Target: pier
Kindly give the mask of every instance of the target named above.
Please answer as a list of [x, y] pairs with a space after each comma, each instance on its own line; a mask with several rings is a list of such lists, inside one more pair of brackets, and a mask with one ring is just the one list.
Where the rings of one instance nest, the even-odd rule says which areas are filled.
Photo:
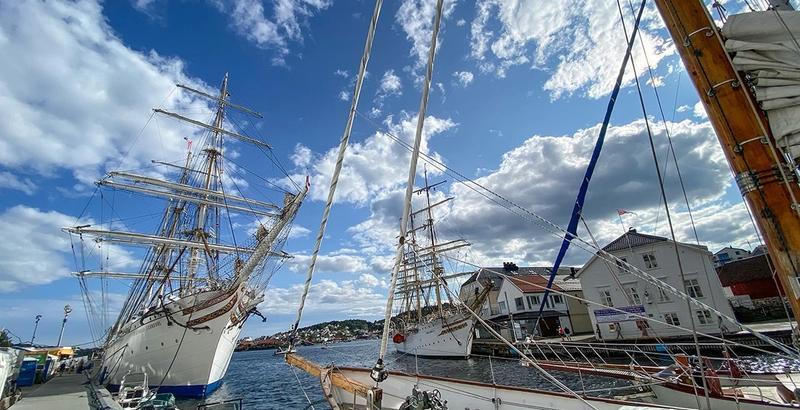
[[13, 410], [47, 410], [51, 409], [68, 410], [102, 409], [113, 410], [122, 409], [107, 390], [94, 384], [90, 384], [86, 375], [82, 374], [66, 374], [54, 377], [45, 383], [22, 388], [22, 398], [13, 405]]
[[[570, 353], [579, 354], [580, 349], [591, 351], [607, 357], [620, 356], [625, 357], [627, 352], [637, 352], [641, 354], [654, 353], [682, 353], [688, 351], [694, 351], [694, 343], [690, 336], [665, 338], [658, 340], [653, 338], [647, 339], [617, 339], [597, 340], [594, 334], [572, 335], [571, 340], [563, 340], [559, 337], [540, 339], [536, 339], [529, 343], [518, 341], [514, 343], [517, 348], [524, 350], [527, 346], [536, 357], [554, 357], [564, 353], [567, 357]], [[724, 336], [727, 343], [703, 337], [699, 338], [699, 347], [702, 352], [720, 352], [726, 346], [736, 352], [747, 353], [753, 352], [742, 346], [749, 346], [764, 350], [774, 350], [772, 346], [745, 331], [741, 331]], [[792, 322], [783, 321], [748, 324], [751, 328], [771, 338], [787, 345], [792, 345]], [[494, 339], [476, 339], [473, 343], [472, 354], [505, 357], [516, 356], [504, 342]]]
[[85, 384], [88, 378], [82, 374], [64, 374], [66, 375], [54, 377], [46, 383], [31, 386], [22, 388], [22, 399], [12, 406], [13, 410], [42, 410], [46, 409], [83, 410], [89, 408], [88, 399], [88, 393]]

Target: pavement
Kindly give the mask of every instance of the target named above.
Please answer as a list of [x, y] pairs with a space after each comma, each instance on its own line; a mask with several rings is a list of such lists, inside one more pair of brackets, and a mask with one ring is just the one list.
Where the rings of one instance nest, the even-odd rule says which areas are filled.
[[22, 399], [12, 406], [13, 410], [39, 410], [52, 409], [75, 410], [79, 409], [84, 410], [89, 408], [87, 396], [87, 390], [83, 384], [87, 381], [86, 376], [81, 374], [67, 374], [54, 377], [46, 383], [22, 388]]

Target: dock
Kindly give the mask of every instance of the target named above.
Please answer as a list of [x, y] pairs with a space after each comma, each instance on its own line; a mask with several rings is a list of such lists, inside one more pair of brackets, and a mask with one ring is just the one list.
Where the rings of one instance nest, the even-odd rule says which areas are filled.
[[88, 378], [82, 374], [67, 374], [54, 377], [46, 383], [22, 388], [22, 399], [12, 406], [13, 410], [42, 410], [46, 409], [81, 410], [89, 409], [88, 398], [88, 393], [85, 384]]
[[82, 374], [65, 374], [60, 376], [55, 376], [45, 383], [22, 388], [22, 398], [11, 407], [14, 410], [47, 410], [51, 409], [68, 410], [102, 409], [111, 410], [122, 409], [105, 388], [90, 383], [86, 375]]

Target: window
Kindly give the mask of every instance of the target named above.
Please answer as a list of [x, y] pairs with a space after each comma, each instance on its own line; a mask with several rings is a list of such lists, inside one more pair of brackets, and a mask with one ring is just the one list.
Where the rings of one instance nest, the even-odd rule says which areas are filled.
[[600, 300], [602, 304], [609, 307], [613, 307], [614, 306], [613, 301], [610, 290], [605, 289], [607, 290], [600, 290], [599, 292], [600, 296]]
[[[670, 297], [666, 290], [660, 286], [656, 285], [656, 287], [658, 294], [658, 302], [670, 302]], [[668, 279], [665, 277], [660, 277], [656, 279], [661, 282], [668, 283]]]
[[711, 312], [707, 310], [697, 310], [696, 313], [698, 320], [699, 324], [703, 325], [712, 324], [712, 319]]
[[643, 260], [646, 268], [649, 269], [653, 269], [658, 267], [658, 264], [655, 257], [653, 253], [647, 253], [642, 255]]
[[482, 317], [487, 317], [489, 313], [489, 309], [485, 307], [482, 310], [481, 308], [480, 315]]
[[695, 298], [702, 298], [703, 294], [702, 289], [697, 279], [690, 279], [684, 281], [684, 286], [687, 293], [690, 297]]
[[501, 301], [500, 303], [499, 301], [499, 310], [501, 314], [503, 313], [507, 313], [507, 306], [505, 301]]
[[625, 258], [617, 258], [619, 259], [615, 261], [619, 273], [626, 273], [627, 271], [626, 266], [625, 268], [625, 263], [627, 263], [627, 259]]
[[519, 298], [515, 298], [515, 302], [516, 310], [519, 311], [525, 310], [524, 301], [522, 297], [517, 297]]
[[527, 300], [528, 306], [530, 310], [536, 309], [540, 306], [541, 300], [540, 301], [540, 296], [527, 296]]
[[665, 322], [670, 325], [676, 326], [680, 326], [680, 321], [678, 316], [677, 313], [665, 313], [664, 316]]
[[642, 304], [641, 299], [638, 293], [638, 291], [635, 285], [632, 285], [628, 284], [630, 285], [625, 285], [625, 290], [631, 303], [635, 305], [640, 305]]
[[552, 301], [554, 305], [563, 303], [563, 299], [562, 295], [552, 295]]

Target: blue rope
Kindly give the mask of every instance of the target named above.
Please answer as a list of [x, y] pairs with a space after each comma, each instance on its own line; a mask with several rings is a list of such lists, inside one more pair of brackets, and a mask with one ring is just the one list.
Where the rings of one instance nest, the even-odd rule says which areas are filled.
[[626, 67], [630, 58], [635, 38], [638, 31], [640, 21], [646, 4], [646, 0], [642, 0], [627, 47], [625, 55], [617, 77], [616, 82], [609, 101], [602, 126], [578, 193], [567, 229], [567, 233], [562, 242], [547, 283], [537, 318], [537, 328], [540, 320], [555, 277], [573, 238], [577, 237], [576, 232], [589, 184], [601, 152], [610, 120], [621, 86]]

